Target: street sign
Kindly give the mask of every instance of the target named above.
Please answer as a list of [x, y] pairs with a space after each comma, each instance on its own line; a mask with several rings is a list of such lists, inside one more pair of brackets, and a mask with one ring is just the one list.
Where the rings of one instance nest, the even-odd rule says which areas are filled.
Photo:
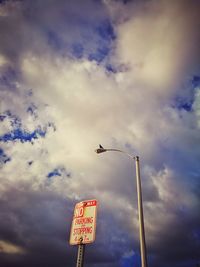
[[91, 243], [95, 240], [96, 226], [97, 203], [97, 200], [93, 199], [95, 200], [88, 200], [80, 202], [75, 205], [74, 214], [72, 224], [71, 226], [70, 241], [69, 240], [70, 245], [74, 245]]

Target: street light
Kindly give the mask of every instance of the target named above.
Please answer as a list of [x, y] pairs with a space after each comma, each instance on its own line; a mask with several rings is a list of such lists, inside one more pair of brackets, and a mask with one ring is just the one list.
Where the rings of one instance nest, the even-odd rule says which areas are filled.
[[136, 178], [137, 192], [138, 206], [138, 210], [139, 228], [140, 245], [141, 259], [141, 266], [143, 267], [147, 267], [147, 260], [146, 245], [145, 238], [144, 219], [143, 214], [142, 195], [141, 182], [140, 173], [139, 156], [133, 156], [129, 154], [128, 153], [118, 149], [106, 149], [99, 145], [99, 148], [94, 151], [98, 154], [109, 151], [120, 152], [127, 155], [130, 158], [135, 161], [136, 171]]

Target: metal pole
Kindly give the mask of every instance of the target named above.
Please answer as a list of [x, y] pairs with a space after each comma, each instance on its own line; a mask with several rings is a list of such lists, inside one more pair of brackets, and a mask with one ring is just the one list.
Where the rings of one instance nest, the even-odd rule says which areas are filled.
[[84, 265], [84, 258], [85, 248], [85, 244], [82, 244], [82, 239], [80, 239], [80, 244], [78, 245], [78, 249], [77, 260], [76, 267], [83, 267]]
[[145, 236], [144, 221], [143, 212], [142, 199], [141, 182], [140, 174], [139, 157], [137, 156], [135, 157], [136, 175], [137, 192], [138, 204], [138, 208], [139, 226], [140, 243], [141, 261], [142, 267], [147, 267], [147, 260], [146, 247]]

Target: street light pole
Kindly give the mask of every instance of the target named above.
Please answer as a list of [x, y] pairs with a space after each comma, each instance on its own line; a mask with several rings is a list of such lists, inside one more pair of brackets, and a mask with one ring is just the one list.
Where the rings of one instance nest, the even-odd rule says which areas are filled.
[[147, 263], [146, 244], [145, 237], [144, 218], [143, 213], [142, 196], [142, 192], [141, 183], [140, 172], [139, 157], [137, 156], [133, 158], [135, 159], [136, 172], [136, 179], [137, 191], [138, 205], [138, 209], [139, 227], [140, 243], [141, 261], [141, 266], [143, 267], [147, 267]]
[[116, 149], [106, 149], [104, 148], [100, 145], [98, 149], [94, 150], [97, 154], [109, 151], [120, 152], [127, 155], [129, 157], [133, 160], [135, 161], [136, 173], [136, 181], [137, 191], [138, 209], [139, 229], [140, 246], [141, 258], [141, 267], [147, 267], [147, 259], [146, 244], [145, 237], [144, 218], [143, 214], [142, 195], [141, 180], [140, 176], [140, 172], [139, 157], [137, 156], [133, 156], [129, 154], [124, 151]]

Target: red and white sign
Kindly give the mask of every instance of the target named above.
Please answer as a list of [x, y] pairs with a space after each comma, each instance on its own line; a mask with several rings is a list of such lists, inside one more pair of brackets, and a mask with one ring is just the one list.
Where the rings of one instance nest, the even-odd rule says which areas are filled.
[[91, 243], [95, 240], [96, 226], [97, 203], [97, 200], [87, 200], [76, 204], [75, 206], [73, 219], [71, 227], [70, 240], [70, 245], [76, 245], [81, 243], [84, 244]]

